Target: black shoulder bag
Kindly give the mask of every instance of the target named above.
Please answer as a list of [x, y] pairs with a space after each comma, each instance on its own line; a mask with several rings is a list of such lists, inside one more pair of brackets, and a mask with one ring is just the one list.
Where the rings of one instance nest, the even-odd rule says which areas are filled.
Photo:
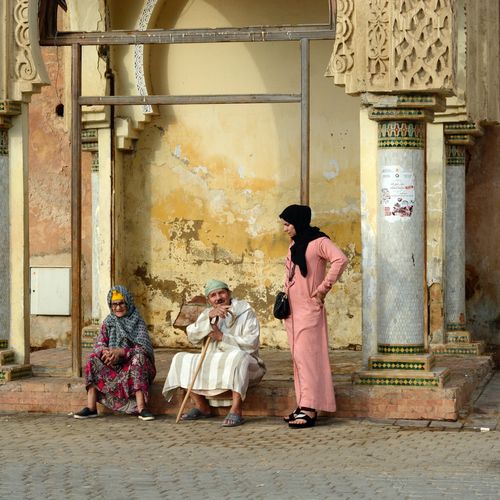
[[[279, 291], [277, 295], [275, 301], [273, 309], [273, 314], [275, 318], [280, 319], [286, 319], [290, 314], [290, 307], [288, 299], [287, 293], [283, 291]], [[288, 284], [292, 280], [295, 270], [295, 263], [294, 263], [288, 277]]]

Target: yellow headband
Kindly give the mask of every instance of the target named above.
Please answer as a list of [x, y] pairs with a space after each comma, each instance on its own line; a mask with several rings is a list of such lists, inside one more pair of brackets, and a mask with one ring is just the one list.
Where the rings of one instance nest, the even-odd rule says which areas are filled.
[[113, 290], [111, 300], [114, 301], [120, 300], [124, 300], [124, 297], [119, 291]]

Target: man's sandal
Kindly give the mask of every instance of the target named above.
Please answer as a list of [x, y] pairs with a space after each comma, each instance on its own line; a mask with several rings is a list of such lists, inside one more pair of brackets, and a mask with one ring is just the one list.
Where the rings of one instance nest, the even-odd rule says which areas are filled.
[[245, 421], [243, 417], [235, 413], [231, 412], [229, 412], [221, 425], [224, 427], [233, 427], [237, 426], [242, 425]]
[[181, 416], [181, 420], [186, 421], [196, 420], [210, 418], [213, 416], [211, 413], [205, 413], [200, 410], [197, 408], [192, 408], [188, 413], [184, 414]]
[[[311, 417], [303, 412], [299, 412], [301, 413], [295, 414], [295, 418], [294, 420], [289, 422], [289, 428], [303, 428], [314, 427], [316, 423], [317, 418], [317, 414], [315, 413], [314, 417]], [[298, 424], [297, 420], [302, 420], [303, 422]]]
[[300, 407], [297, 407], [294, 411], [287, 416], [283, 417], [283, 419], [285, 422], [289, 422], [294, 420], [296, 419], [296, 415], [300, 413], [301, 411]]

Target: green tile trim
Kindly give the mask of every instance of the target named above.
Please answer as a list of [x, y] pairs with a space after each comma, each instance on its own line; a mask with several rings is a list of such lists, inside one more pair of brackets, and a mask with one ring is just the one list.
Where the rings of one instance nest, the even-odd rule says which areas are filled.
[[418, 104], [426, 104], [433, 105], [437, 102], [435, 98], [431, 96], [415, 95], [398, 95], [397, 101], [398, 105], [411, 103]]
[[393, 369], [408, 370], [420, 370], [425, 371], [426, 367], [424, 362], [412, 362], [390, 361], [371, 361], [371, 368], [375, 370], [380, 369], [390, 369], [395, 370]]
[[0, 339], [0, 349], [8, 349], [8, 340], [4, 339]]
[[96, 142], [98, 138], [98, 130], [96, 129], [86, 129], [82, 130], [81, 135], [82, 141], [87, 142]]
[[446, 336], [447, 340], [447, 342], [452, 343], [470, 343], [470, 339], [468, 334], [461, 335], [457, 335], [449, 334], [449, 332]]
[[466, 324], [464, 323], [447, 323], [446, 327], [448, 331], [459, 331], [466, 330]]
[[5, 156], [7, 156], [9, 152], [8, 143], [8, 131], [4, 129], [0, 129], [0, 155]]
[[397, 120], [388, 120], [380, 123], [378, 129], [378, 144], [379, 148], [404, 148], [423, 149], [425, 144], [425, 124], [418, 122], [412, 122]]
[[85, 142], [87, 143], [82, 143], [81, 148], [82, 151], [91, 152], [97, 151], [98, 149], [98, 143], [96, 142]]
[[452, 123], [448, 123], [444, 125], [444, 133], [447, 134], [453, 134], [457, 131], [473, 131], [477, 130], [477, 127], [475, 123], [471, 122], [456, 122]]
[[443, 354], [452, 355], [478, 355], [479, 351], [477, 347], [446, 347], [446, 348], [434, 350], [434, 353], [439, 355]]
[[6, 379], [6, 373], [0, 370], [0, 381], [5, 381]]
[[81, 347], [84, 349], [92, 349], [94, 346], [94, 342], [81, 342]]
[[378, 344], [378, 352], [385, 354], [410, 354], [425, 353], [425, 345], [400, 345]]
[[439, 387], [439, 378], [414, 378], [406, 377], [408, 378], [396, 377], [387, 377], [381, 378], [360, 376], [358, 383], [364, 385], [371, 385], [388, 386], [390, 385], [414, 387]]
[[0, 101], [0, 114], [13, 115], [17, 115], [21, 114], [21, 104], [19, 101], [1, 100]]

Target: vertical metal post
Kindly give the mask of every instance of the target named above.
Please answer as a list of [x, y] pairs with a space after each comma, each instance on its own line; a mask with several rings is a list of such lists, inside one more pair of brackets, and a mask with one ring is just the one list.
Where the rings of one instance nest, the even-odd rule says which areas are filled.
[[309, 166], [310, 156], [310, 62], [309, 39], [300, 39], [301, 57], [301, 169], [300, 192], [300, 198], [301, 204], [309, 204], [309, 174], [310, 170]]
[[82, 52], [80, 44], [74, 42], [72, 46], [71, 87], [71, 110], [72, 114], [71, 127], [71, 233], [72, 292], [72, 375], [80, 378], [82, 365], [81, 360], [81, 328], [82, 324], [81, 309], [81, 195], [81, 108], [78, 101], [81, 94], [81, 56]]

